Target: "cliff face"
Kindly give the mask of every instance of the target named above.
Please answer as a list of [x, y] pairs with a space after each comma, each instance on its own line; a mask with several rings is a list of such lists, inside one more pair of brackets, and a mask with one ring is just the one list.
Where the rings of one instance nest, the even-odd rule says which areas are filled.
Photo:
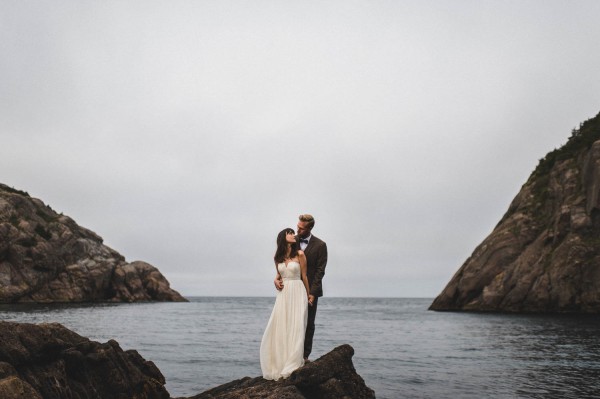
[[458, 310], [516, 312], [561, 312], [600, 313], [600, 115], [583, 123], [564, 146], [548, 154], [540, 163], [510, 205], [508, 210], [489, 236], [478, 246], [431, 305], [431, 310]]
[[155, 267], [143, 262], [126, 262], [123, 256], [103, 244], [103, 239], [90, 230], [77, 225], [71, 218], [55, 212], [38, 199], [32, 198], [26, 193], [0, 184], [0, 303], [34, 302], [147, 301], [186, 301], [181, 295], [169, 287], [169, 283]]

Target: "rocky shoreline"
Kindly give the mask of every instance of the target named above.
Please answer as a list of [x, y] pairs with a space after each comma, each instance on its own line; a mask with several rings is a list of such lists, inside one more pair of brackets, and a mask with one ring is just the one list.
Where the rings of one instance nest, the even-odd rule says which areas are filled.
[[[145, 360], [136, 350], [123, 350], [115, 340], [102, 344], [85, 338], [57, 323], [41, 324], [16, 323], [0, 321], [0, 397], [4, 399], [64, 399], [68, 398], [119, 399], [171, 399], [165, 387], [165, 378], [153, 362]], [[233, 381], [186, 399], [232, 399], [236, 398], [307, 399], [343, 398], [350, 399], [375, 399], [374, 391], [367, 387], [363, 379], [356, 372], [352, 363], [353, 349], [350, 345], [342, 345], [329, 353], [297, 370], [286, 380], [268, 381], [260, 377], [252, 378], [248, 377]]]
[[28, 193], [0, 184], [0, 303], [45, 303], [171, 301], [188, 301], [171, 287], [169, 283], [156, 267], [141, 261], [127, 262], [121, 254], [103, 244], [103, 239], [92, 231], [80, 226], [68, 216], [57, 213], [39, 199], [30, 197]]

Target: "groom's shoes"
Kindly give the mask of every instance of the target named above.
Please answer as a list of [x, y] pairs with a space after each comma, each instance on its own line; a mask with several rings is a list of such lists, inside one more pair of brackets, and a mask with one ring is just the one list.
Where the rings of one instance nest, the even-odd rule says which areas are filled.
[[305, 358], [304, 361], [305, 364], [307, 364], [311, 362], [308, 358]]

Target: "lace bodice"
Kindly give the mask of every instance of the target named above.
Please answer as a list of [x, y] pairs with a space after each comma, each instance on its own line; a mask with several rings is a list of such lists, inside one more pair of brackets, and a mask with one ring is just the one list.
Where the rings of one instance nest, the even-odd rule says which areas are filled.
[[283, 262], [278, 264], [278, 270], [280, 274], [284, 280], [301, 280], [301, 270], [299, 262], [295, 261], [289, 261], [287, 265]]

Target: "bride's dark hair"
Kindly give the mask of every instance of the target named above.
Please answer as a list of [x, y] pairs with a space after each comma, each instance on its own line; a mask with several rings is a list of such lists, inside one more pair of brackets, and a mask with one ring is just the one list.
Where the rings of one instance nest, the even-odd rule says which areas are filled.
[[[295, 234], [293, 229], [289, 228], [286, 228], [279, 233], [277, 237], [277, 248], [275, 254], [274, 259], [276, 263], [280, 263], [285, 261], [288, 243], [286, 237], [288, 233]], [[295, 258], [298, 253], [298, 243], [294, 242], [291, 246], [291, 250], [289, 256], [290, 259]]]

